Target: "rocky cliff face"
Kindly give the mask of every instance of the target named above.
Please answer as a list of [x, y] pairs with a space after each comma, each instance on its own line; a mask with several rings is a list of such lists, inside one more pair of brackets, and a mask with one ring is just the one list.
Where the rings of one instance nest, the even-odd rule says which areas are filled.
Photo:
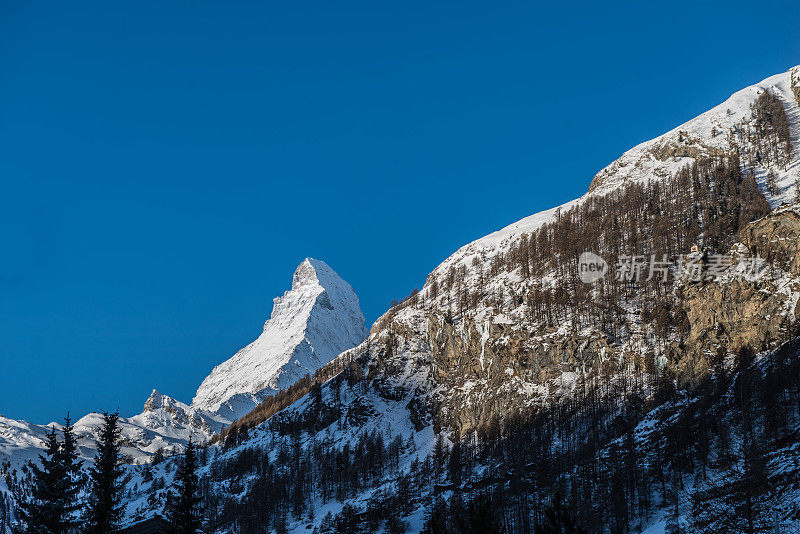
[[[617, 303], [628, 310], [628, 332], [623, 340], [601, 330], [546, 327], [529, 318], [523, 318], [523, 304], [499, 317], [471, 315], [449, 322], [443, 312], [429, 312], [427, 337], [432, 356], [430, 379], [432, 383], [431, 410], [439, 428], [454, 430], [458, 436], [471, 432], [495, 417], [504, 418], [523, 408], [557, 400], [562, 395], [570, 393], [578, 378], [585, 380], [600, 375], [608, 365], [618, 370], [651, 365], [667, 372], [682, 384], [698, 381], [745, 346], [758, 352], [773, 349], [793, 336], [798, 323], [797, 301], [800, 296], [798, 214], [788, 207], [747, 225], [741, 235], [742, 242], [734, 246], [730, 256], [745, 255], [763, 258], [757, 273], [748, 278], [732, 277], [694, 282], [682, 281], [673, 290], [672, 301], [682, 312], [685, 334], [678, 337], [673, 329], [664, 334], [656, 333], [642, 314], [641, 304], [633, 300]], [[675, 321], [680, 312], [673, 312], [670, 321]], [[402, 332], [403, 328], [393, 327], [393, 331]]]
[[[772, 207], [794, 202], [795, 183], [800, 175], [800, 109], [794, 97], [800, 77], [799, 67], [742, 90], [721, 105], [658, 138], [635, 147], [595, 176], [588, 194], [559, 208], [536, 214], [462, 248], [435, 269], [418, 295], [373, 325], [369, 348], [362, 347], [369, 368], [381, 370], [369, 376], [388, 376], [408, 389], [419, 389], [437, 430], [449, 430], [460, 436], [521, 409], [551, 401], [568, 394], [583, 381], [630, 369], [662, 370], [682, 383], [698, 380], [745, 345], [757, 351], [771, 349], [794, 333], [798, 283], [800, 223], [796, 212], [788, 207], [744, 226], [731, 256], [752, 254], [765, 259], [763, 276], [677, 284], [661, 296], [669, 310], [664, 328], [656, 328], [650, 293], [637, 297], [637, 290], [624, 291], [611, 302], [598, 304], [592, 313], [614, 315], [614, 329], [588, 328], [573, 316], [551, 322], [531, 313], [528, 305], [531, 292], [557, 285], [564, 271], [546, 272], [541, 279], [527, 279], [510, 258], [518, 254], [516, 247], [575, 207], [639, 184], [666, 180], [699, 161], [740, 157], [743, 174], [754, 176]], [[757, 99], [766, 91], [778, 98], [788, 117], [792, 142], [784, 145], [755, 128]], [[568, 307], [577, 295], [567, 288], [560, 297]], [[413, 346], [413, 358], [402, 364], [403, 346]], [[773, 159], [763, 156], [769, 143], [777, 147]], [[474, 300], [465, 308], [463, 294]], [[494, 264], [510, 264], [509, 268], [495, 268]]]
[[740, 237], [742, 243], [752, 251], [770, 262], [779, 266], [791, 274], [796, 276], [800, 275], [800, 216], [795, 207], [776, 211], [769, 216], [755, 222], [747, 227]]
[[692, 328], [689, 342], [697, 350], [710, 349], [709, 344], [725, 345], [733, 352], [746, 345], [758, 349], [770, 349], [793, 334], [798, 318], [797, 300], [800, 295], [800, 217], [796, 207], [785, 207], [747, 225], [739, 235], [740, 245], [734, 253], [746, 253], [765, 260], [757, 277], [719, 283], [688, 284], [684, 289], [688, 317]]
[[539, 335], [534, 331], [513, 325], [486, 321], [476, 324], [474, 320], [469, 320], [464, 328], [448, 323], [443, 316], [432, 315], [428, 323], [433, 359], [431, 378], [436, 387], [448, 393], [434, 397], [432, 410], [437, 428], [453, 430], [457, 436], [466, 435], [497, 417], [502, 419], [529, 407], [552, 401], [571, 390], [578, 375], [585, 374], [600, 362], [619, 352], [610, 338], [598, 332], [565, 334], [553, 333]]

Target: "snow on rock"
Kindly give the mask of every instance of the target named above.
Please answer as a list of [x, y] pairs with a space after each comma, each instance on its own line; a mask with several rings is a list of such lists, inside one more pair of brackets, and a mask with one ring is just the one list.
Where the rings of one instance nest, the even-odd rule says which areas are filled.
[[291, 385], [305, 374], [312, 373], [346, 350], [358, 345], [366, 336], [365, 321], [356, 295], [351, 286], [326, 264], [318, 260], [307, 258], [297, 268], [293, 277], [292, 288], [281, 297], [275, 299], [271, 317], [265, 324], [262, 334], [252, 343], [239, 351], [232, 358], [217, 366], [198, 388], [191, 406], [234, 416], [242, 415], [266, 396]]
[[[173, 451], [181, 449], [190, 439], [198, 443], [206, 442], [215, 433], [231, 422], [224, 417], [208, 411], [196, 409], [162, 394], [154, 390], [145, 405], [143, 413], [130, 417], [119, 417], [124, 454], [137, 462], [144, 461], [158, 450]], [[62, 424], [56, 423], [41, 425], [0, 417], [0, 457], [4, 456], [19, 464], [29, 459], [35, 459], [44, 447], [45, 434], [53, 427], [60, 431]], [[81, 456], [88, 459], [94, 456], [95, 446], [104, 419], [101, 413], [93, 412], [73, 422]]]
[[[698, 157], [719, 155], [747, 148], [742, 125], [751, 118], [751, 107], [757, 97], [765, 91], [769, 91], [779, 98], [789, 118], [793, 144], [795, 148], [791, 162], [785, 167], [775, 167], [771, 169], [777, 176], [779, 191], [767, 195], [773, 207], [777, 207], [784, 203], [793, 203], [794, 180], [800, 177], [800, 156], [797, 146], [800, 136], [800, 110], [795, 92], [800, 85], [800, 65], [783, 73], [775, 75], [739, 91], [717, 106], [655, 139], [640, 144], [627, 151], [618, 159], [599, 172], [595, 177], [590, 187], [590, 191], [603, 194], [616, 188], [623, 184], [638, 181], [657, 180], [674, 173]], [[763, 189], [767, 168], [755, 168], [755, 172]]]
[[142, 413], [132, 417], [123, 419], [123, 424], [129, 424], [154, 431], [166, 444], [174, 441], [179, 444], [191, 439], [196, 442], [202, 442], [231, 422], [228, 418], [207, 410], [197, 409], [154, 390], [146, 402]]

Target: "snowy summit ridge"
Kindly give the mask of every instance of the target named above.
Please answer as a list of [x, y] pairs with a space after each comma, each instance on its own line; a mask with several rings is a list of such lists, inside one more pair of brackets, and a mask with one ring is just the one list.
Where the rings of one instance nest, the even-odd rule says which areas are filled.
[[[524, 234], [530, 234], [546, 224], [553, 222], [559, 213], [564, 213], [593, 197], [600, 197], [633, 183], [657, 182], [673, 176], [680, 170], [704, 158], [736, 153], [746, 160], [748, 153], [754, 153], [760, 148], [751, 141], [752, 133], [748, 131], [747, 121], [752, 118], [752, 106], [762, 92], [769, 91], [781, 102], [787, 115], [791, 132], [791, 145], [795, 147], [790, 158], [784, 165], [743, 165], [743, 172], [753, 172], [759, 185], [773, 209], [795, 202], [796, 187], [800, 180], [800, 73], [800, 64], [782, 73], [774, 75], [734, 93], [722, 103], [660, 136], [636, 145], [595, 175], [586, 194], [562, 205], [533, 214], [461, 247], [433, 271], [440, 277], [445, 276], [449, 268], [461, 265], [468, 267], [474, 257], [489, 258], [507, 250], [512, 242]], [[774, 175], [775, 185], [773, 190], [766, 184], [769, 173]]]
[[201, 384], [192, 403], [193, 407], [221, 413], [229, 410], [232, 416], [236, 416], [275, 391], [288, 387], [305, 374], [312, 373], [346, 350], [358, 345], [366, 336], [365, 320], [359, 306], [359, 301], [352, 287], [323, 261], [307, 258], [295, 270], [291, 289], [275, 299], [271, 315], [259, 337], [228, 360], [217, 366]]

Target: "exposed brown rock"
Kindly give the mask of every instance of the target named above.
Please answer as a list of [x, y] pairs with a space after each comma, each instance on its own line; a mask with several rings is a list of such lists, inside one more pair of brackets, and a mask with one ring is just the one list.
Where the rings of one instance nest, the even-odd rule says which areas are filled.
[[800, 215], [792, 209], [784, 209], [773, 213], [748, 225], [740, 235], [740, 239], [752, 253], [756, 254], [794, 275], [800, 275]]

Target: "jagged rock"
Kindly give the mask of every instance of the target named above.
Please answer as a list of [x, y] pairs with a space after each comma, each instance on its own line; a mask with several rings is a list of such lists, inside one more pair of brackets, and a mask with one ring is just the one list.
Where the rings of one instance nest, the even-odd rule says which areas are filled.
[[572, 334], [565, 336], [550, 334], [543, 338], [540, 332], [531, 332], [523, 328], [489, 322], [479, 327], [471, 320], [457, 328], [436, 314], [431, 314], [428, 321], [430, 343], [433, 354], [431, 378], [434, 384], [448, 393], [434, 403], [432, 410], [437, 427], [453, 429], [459, 434], [469, 433], [495, 416], [503, 417], [532, 402], [541, 401], [550, 395], [558, 392], [558, 386], [552, 383], [566, 373], [584, 373], [601, 360], [617, 354], [619, 350], [607, 337], [597, 332], [584, 335]]
[[800, 214], [793, 208], [776, 211], [763, 218], [748, 225], [740, 236], [742, 243], [746, 245], [751, 252], [779, 266], [793, 275], [800, 275]]

